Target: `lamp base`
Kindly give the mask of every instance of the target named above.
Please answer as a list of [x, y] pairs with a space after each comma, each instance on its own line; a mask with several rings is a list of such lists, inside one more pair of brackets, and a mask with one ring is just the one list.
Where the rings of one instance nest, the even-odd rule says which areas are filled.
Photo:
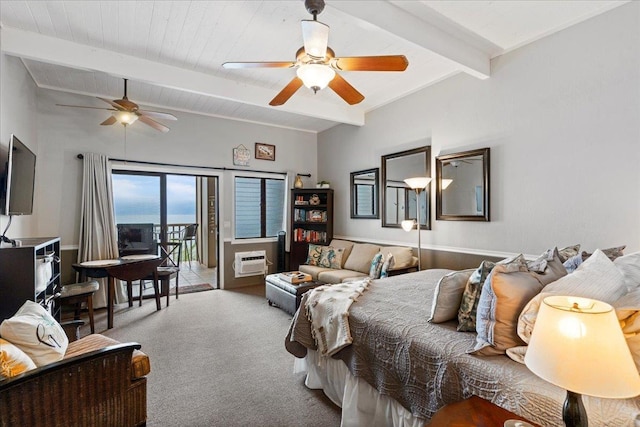
[[566, 427], [588, 427], [588, 421], [586, 411], [579, 393], [572, 392], [567, 390], [567, 395], [563, 407], [563, 420]]

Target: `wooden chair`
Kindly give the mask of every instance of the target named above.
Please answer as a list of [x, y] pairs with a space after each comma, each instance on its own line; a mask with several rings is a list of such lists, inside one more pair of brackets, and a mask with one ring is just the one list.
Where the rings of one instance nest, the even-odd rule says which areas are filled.
[[94, 317], [93, 312], [93, 296], [99, 287], [99, 283], [96, 281], [87, 281], [63, 286], [56, 298], [57, 304], [62, 306], [67, 305], [74, 305], [74, 319], [79, 321], [82, 302], [85, 303], [88, 311], [91, 334], [95, 333]]
[[[140, 294], [142, 294], [142, 280], [147, 277], [151, 277], [154, 284], [154, 290], [157, 310], [161, 310], [160, 293], [158, 283], [158, 274], [157, 270], [163, 261], [163, 259], [159, 257], [154, 259], [131, 262], [127, 262], [107, 267], [106, 270], [109, 275], [115, 279], [121, 280], [127, 282], [127, 290], [129, 307], [133, 307], [133, 294], [132, 289], [134, 281], [140, 281]], [[139, 305], [142, 306], [142, 298], [140, 298]]]
[[187, 251], [187, 255], [189, 260], [189, 266], [191, 266], [193, 245], [195, 244], [196, 250], [196, 260], [199, 261], [199, 252], [197, 239], [197, 235], [198, 223], [188, 225], [184, 228], [183, 235], [181, 241], [185, 246], [185, 250]]
[[[166, 294], [166, 303], [169, 307], [170, 285], [170, 280], [175, 278], [176, 288], [175, 286], [176, 300], [179, 295], [179, 277], [182, 248], [182, 242], [167, 242], [163, 245], [159, 245], [162, 256], [162, 263], [157, 269], [157, 275], [160, 283], [161, 295]], [[144, 280], [153, 280], [153, 274], [142, 279], [141, 284], [141, 293], [140, 297], [142, 297], [142, 289], [144, 289]]]

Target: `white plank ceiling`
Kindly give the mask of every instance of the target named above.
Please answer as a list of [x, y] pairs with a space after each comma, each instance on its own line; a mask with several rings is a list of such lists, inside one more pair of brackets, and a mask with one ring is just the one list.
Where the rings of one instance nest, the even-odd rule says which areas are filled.
[[303, 87], [283, 106], [272, 107], [267, 104], [296, 74], [293, 69], [260, 69], [226, 70], [220, 65], [227, 61], [287, 61], [295, 59], [295, 52], [302, 44], [300, 20], [310, 19], [302, 1], [4, 1], [0, 3], [0, 49], [6, 54], [20, 57], [39, 87], [87, 95], [87, 106], [104, 107], [95, 96], [117, 99], [123, 96], [122, 78], [129, 78], [128, 98], [146, 108], [175, 110], [179, 120], [181, 111], [315, 132], [319, 132], [341, 123], [362, 126], [367, 112], [455, 74], [465, 72], [477, 78], [490, 78], [489, 59], [621, 5], [626, 1], [345, 1], [329, 1], [318, 19], [330, 26], [329, 44], [339, 56], [404, 54], [410, 64], [406, 72], [340, 72], [366, 98], [361, 104], [350, 106], [328, 88], [316, 93]]

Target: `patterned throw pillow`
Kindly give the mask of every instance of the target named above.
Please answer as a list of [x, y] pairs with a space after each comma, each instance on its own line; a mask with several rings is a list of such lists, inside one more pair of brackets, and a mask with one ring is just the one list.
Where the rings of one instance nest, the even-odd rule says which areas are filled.
[[32, 360], [21, 350], [10, 342], [0, 338], [0, 380], [18, 375], [26, 371], [37, 368]]
[[311, 244], [309, 244], [308, 249], [308, 257], [305, 263], [305, 264], [314, 266], [318, 266], [322, 252], [322, 250], [323, 246], [319, 245]]
[[465, 287], [458, 312], [458, 331], [467, 331], [472, 332], [476, 331], [476, 317], [477, 307], [483, 285], [488, 275], [495, 265], [495, 263], [490, 261], [484, 260], [476, 270], [469, 278]]
[[380, 278], [381, 271], [382, 269], [383, 263], [382, 259], [383, 255], [380, 251], [373, 258], [371, 262], [369, 273], [369, 277], [373, 279], [377, 279]]
[[388, 253], [384, 262], [382, 266], [380, 274], [380, 278], [384, 278], [388, 277], [388, 273], [390, 269], [392, 269], [395, 265], [395, 261], [394, 257], [392, 253]]
[[340, 269], [342, 261], [342, 256], [344, 252], [344, 248], [335, 248], [331, 246], [321, 246], [321, 254], [317, 265], [321, 267], [335, 269]]
[[570, 258], [579, 254], [580, 254], [580, 244], [577, 244], [572, 246], [568, 246], [558, 250], [558, 254], [560, 258], [560, 259], [563, 263], [569, 259]]
[[[611, 261], [615, 261], [615, 259], [624, 255], [622, 251], [626, 248], [626, 244], [622, 246], [604, 249], [600, 249]], [[585, 261], [592, 255], [592, 253], [588, 253], [584, 250], [582, 253], [582, 260]]]
[[564, 261], [563, 265], [567, 271], [567, 273], [571, 273], [575, 271], [582, 263], [583, 261], [582, 256], [580, 253], [569, 258], [565, 261]]

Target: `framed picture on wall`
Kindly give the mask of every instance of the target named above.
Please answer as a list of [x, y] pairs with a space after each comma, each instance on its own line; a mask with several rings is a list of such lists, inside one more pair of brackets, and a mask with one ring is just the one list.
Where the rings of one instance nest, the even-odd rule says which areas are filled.
[[255, 145], [255, 159], [269, 160], [274, 161], [275, 159], [275, 149], [276, 149], [275, 145], [268, 144], [256, 142]]

